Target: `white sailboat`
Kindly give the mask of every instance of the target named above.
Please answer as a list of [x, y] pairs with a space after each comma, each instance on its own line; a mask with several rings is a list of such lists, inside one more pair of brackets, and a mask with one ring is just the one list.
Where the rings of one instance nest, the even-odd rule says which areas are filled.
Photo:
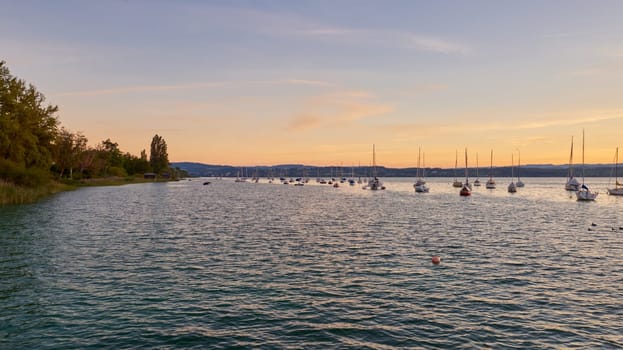
[[623, 195], [623, 184], [618, 182], [618, 152], [619, 148], [617, 146], [615, 154], [615, 164], [614, 171], [615, 183], [615, 187], [613, 188], [608, 188], [608, 191], [607, 189], [609, 195]]
[[481, 186], [481, 183], [479, 179], [479, 168], [478, 157], [478, 153], [476, 153], [476, 177], [477, 177], [473, 184], [475, 186]]
[[240, 168], [240, 170], [238, 172], [237, 177], [235, 181], [235, 182], [239, 183], [242, 182], [247, 182], [247, 179], [244, 173], [244, 168]]
[[416, 173], [417, 179], [413, 186], [414, 186], [415, 192], [421, 193], [425, 193], [429, 192], [429, 188], [426, 186], [426, 182], [423, 179], [423, 170], [421, 166], [420, 160], [421, 156], [421, 148], [419, 148], [418, 155], [418, 163], [417, 168], [418, 166]]
[[486, 183], [486, 188], [489, 189], [495, 189], [496, 187], [496, 183], [492, 176], [493, 172], [492, 171], [493, 151], [494, 150], [491, 150], [490, 165], [489, 178], [487, 182]]
[[565, 190], [570, 191], [575, 191], [579, 190], [581, 184], [579, 182], [573, 175], [573, 137], [572, 135], [571, 142], [571, 146], [569, 162], [568, 173], [568, 179], [565, 185]]
[[462, 182], [458, 181], [457, 178], [458, 157], [458, 150], [456, 150], [455, 159], [455, 163], [454, 178], [453, 187], [460, 188], [463, 186]]
[[470, 196], [471, 194], [471, 187], [469, 183], [468, 177], [467, 158], [467, 149], [465, 149], [465, 182], [462, 187], [460, 191], [460, 196]]
[[594, 201], [599, 193], [596, 192], [592, 192], [585, 183], [584, 168], [584, 162], [585, 142], [584, 129], [583, 131], [582, 154], [582, 184], [576, 192], [576, 197], [578, 201]]
[[511, 182], [508, 186], [508, 188], [507, 188], [509, 193], [513, 193], [517, 192], [516, 184], [514, 182], [514, 158], [513, 160], [514, 155], [512, 153], [511, 160]]
[[373, 143], [373, 160], [372, 173], [372, 177], [369, 181], [367, 187], [371, 190], [385, 190], [385, 186], [383, 186], [382, 182], [378, 179], [376, 171], [375, 149], [375, 146]]
[[519, 155], [518, 164], [518, 173], [516, 185], [518, 187], [523, 187], [525, 186], [523, 182], [521, 181], [520, 176], [520, 162], [521, 160], [520, 155], [520, 151], [518, 148], [518, 157]]

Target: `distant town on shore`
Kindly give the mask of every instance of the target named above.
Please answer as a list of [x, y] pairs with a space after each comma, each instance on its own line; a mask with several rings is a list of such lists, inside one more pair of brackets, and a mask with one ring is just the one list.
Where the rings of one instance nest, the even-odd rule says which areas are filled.
[[[234, 177], [238, 176], [257, 177], [279, 176], [296, 177], [306, 176], [311, 178], [320, 177], [364, 177], [369, 175], [371, 167], [367, 166], [356, 167], [346, 166], [317, 166], [298, 164], [285, 164], [270, 166], [248, 166], [214, 165], [195, 162], [173, 162], [170, 166], [179, 168], [187, 172], [190, 176], [205, 177]], [[519, 175], [523, 177], [566, 177], [569, 169], [568, 164], [555, 165], [551, 164], [535, 165], [529, 164], [514, 168], [515, 176]], [[399, 168], [390, 168], [377, 165], [376, 170], [379, 177], [416, 177], [417, 167]], [[584, 170], [585, 177], [606, 177], [613, 176], [613, 164], [586, 164]], [[447, 177], [464, 176], [464, 167], [456, 168], [425, 168], [425, 177]], [[494, 167], [492, 171], [494, 177], [511, 177], [511, 166]], [[477, 176], [484, 177], [489, 176], [489, 167], [481, 167], [477, 169], [471, 166], [468, 170], [470, 178]], [[573, 170], [576, 176], [581, 175], [581, 166], [576, 165]]]

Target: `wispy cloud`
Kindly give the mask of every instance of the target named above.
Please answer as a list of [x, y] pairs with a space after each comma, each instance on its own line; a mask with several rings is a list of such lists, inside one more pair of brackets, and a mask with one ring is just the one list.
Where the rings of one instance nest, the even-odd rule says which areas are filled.
[[470, 52], [470, 49], [465, 45], [450, 41], [439, 38], [405, 34], [408, 38], [410, 35], [410, 39], [413, 45], [413, 48], [421, 50], [447, 54], [457, 53], [458, 54], [466, 54]]
[[225, 81], [215, 82], [193, 83], [170, 85], [140, 85], [116, 87], [112, 88], [65, 92], [54, 94], [54, 96], [94, 96], [118, 94], [125, 94], [164, 91], [185, 90], [213, 88], [228, 86], [251, 85], [289, 85], [316, 86], [320, 87], [325, 86], [331, 86], [332, 84], [328, 82], [322, 81], [299, 79], [284, 79], [282, 80], [252, 81]]
[[318, 116], [305, 113], [303, 113], [293, 117], [288, 126], [288, 130], [294, 131], [298, 131], [310, 129], [314, 128], [318, 126], [322, 123], [322, 118]]
[[[559, 126], [582, 125], [612, 120], [623, 120], [623, 110], [603, 110], [601, 111], [591, 111], [586, 115], [582, 115], [569, 118], [538, 121], [526, 122], [515, 126], [514, 128], [523, 129], [532, 129], [554, 127]], [[586, 114], [587, 112], [584, 112], [580, 114]]]
[[191, 84], [169, 85], [142, 85], [119, 87], [104, 89], [87, 90], [81, 91], [64, 92], [55, 94], [55, 96], [93, 96], [117, 94], [138, 93], [146, 92], [180, 90], [187, 89], [210, 88], [217, 87], [225, 85], [227, 83], [219, 82], [213, 83], [197, 83]]
[[467, 54], [473, 50], [466, 45], [461, 43], [439, 37], [422, 35], [423, 34], [388, 29], [388, 30], [378, 29], [380, 30], [337, 28], [326, 28], [319, 27], [303, 30], [288, 32], [292, 35], [304, 36], [313, 38], [339, 42], [345, 42], [356, 45], [408, 49], [446, 54]]
[[286, 80], [276, 82], [279, 83], [290, 84], [297, 85], [301, 85], [320, 86], [331, 86], [332, 84], [328, 82], [324, 81], [311, 80], [297, 79], [288, 79]]
[[317, 128], [330, 127], [343, 127], [362, 119], [372, 116], [382, 115], [393, 111], [393, 107], [387, 104], [377, 103], [371, 100], [373, 95], [368, 92], [360, 91], [344, 91], [325, 95], [312, 97], [306, 100], [301, 107], [303, 111], [291, 117], [286, 130], [293, 131], [303, 131]]
[[472, 122], [464, 124], [448, 123], [395, 124], [384, 126], [385, 130], [398, 133], [411, 133], [415, 132], [424, 133], [447, 134], [471, 132], [493, 132], [525, 130], [551, 128], [578, 125], [587, 125], [606, 121], [623, 120], [623, 110], [616, 109], [612, 110], [597, 110], [569, 113], [568, 115], [554, 114], [548, 114], [536, 116], [531, 120], [525, 121], [521, 123], [506, 123], [498, 122], [493, 124], [490, 120], [486, 123], [474, 122], [472, 119], [468, 118]]
[[407, 96], [413, 96], [433, 92], [446, 90], [449, 86], [445, 84], [435, 83], [431, 83], [429, 84], [424, 84], [416, 85], [412, 87], [399, 92], [400, 95]]
[[428, 34], [405, 31], [388, 28], [384, 29], [352, 28], [332, 24], [298, 14], [286, 12], [270, 12], [251, 9], [246, 9], [222, 7], [210, 7], [210, 11], [202, 11], [194, 16], [199, 23], [205, 23], [207, 16], [220, 26], [227, 28], [234, 26], [238, 29], [247, 30], [255, 34], [260, 33], [264, 35], [282, 37], [295, 37], [299, 40], [303, 39], [372, 47], [410, 49], [445, 54], [468, 54], [473, 50], [467, 45], [448, 38]]

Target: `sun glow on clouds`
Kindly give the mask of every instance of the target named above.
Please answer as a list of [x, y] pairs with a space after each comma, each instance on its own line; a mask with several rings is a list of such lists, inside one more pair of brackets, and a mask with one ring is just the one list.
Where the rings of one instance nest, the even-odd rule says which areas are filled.
[[424, 121], [416, 123], [407, 123], [385, 124], [379, 131], [392, 136], [397, 145], [404, 145], [394, 154], [390, 154], [385, 157], [402, 166], [409, 166], [408, 156], [417, 153], [417, 146], [423, 146], [429, 154], [430, 164], [449, 167], [453, 165], [454, 150], [467, 146], [472, 158], [475, 152], [486, 153], [493, 148], [495, 153], [495, 164], [509, 165], [511, 160], [510, 154], [521, 150], [522, 162], [545, 164], [550, 163], [561, 164], [568, 156], [568, 147], [571, 137], [575, 135], [576, 145], [581, 139], [582, 129], [586, 129], [587, 147], [586, 152], [587, 162], [610, 162], [611, 152], [621, 141], [618, 133], [612, 133], [610, 129], [623, 127], [623, 109], [604, 109], [579, 111], [534, 113], [524, 116], [519, 122], [503, 123], [470, 116], [462, 118], [465, 122], [451, 123], [444, 121]]
[[299, 132], [317, 128], [340, 127], [348, 127], [352, 123], [370, 116], [378, 116], [394, 111], [390, 105], [373, 102], [370, 92], [360, 91], [346, 91], [331, 94], [307, 98], [300, 107], [303, 111], [293, 116], [290, 121], [287, 130]]

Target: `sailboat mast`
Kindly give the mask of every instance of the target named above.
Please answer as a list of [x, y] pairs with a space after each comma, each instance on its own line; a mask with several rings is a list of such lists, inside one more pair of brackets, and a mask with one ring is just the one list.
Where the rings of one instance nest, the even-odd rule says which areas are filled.
[[618, 170], [617, 172], [618, 166], [618, 153], [619, 149], [617, 146], [616, 150], [615, 165], [615, 187], [618, 186]]
[[373, 177], [376, 177], [376, 169], [375, 152], [375, 146], [373, 143], [373, 170], [372, 168], [373, 172]]
[[585, 169], [584, 171], [585, 165], [585, 160], [584, 156], [585, 148], [585, 132], [583, 128], [583, 133], [582, 152], [582, 181], [584, 186], [585, 178]]
[[515, 181], [514, 180], [514, 155], [512, 152], [511, 157], [511, 182]]
[[520, 150], [518, 149], [517, 148], [518, 152], [518, 181], [520, 178]]
[[573, 164], [573, 137], [572, 135], [571, 143], [571, 147], [569, 163], [568, 177], [571, 178], [573, 177], [573, 172], [572, 168]]
[[493, 150], [491, 150], [490, 163], [490, 179], [492, 179], [492, 164], [493, 154]]
[[618, 152], [619, 148], [617, 146], [615, 153], [615, 172], [614, 170], [615, 176], [615, 188], [618, 188], [619, 185], [618, 180]]
[[465, 171], [466, 185], [468, 182], [468, 176], [467, 159], [467, 150], [465, 147]]
[[455, 153], [455, 166], [454, 173], [455, 183], [456, 181], [457, 172], [458, 162], [458, 150], [456, 150]]
[[416, 176], [419, 180], [422, 176], [421, 175], [420, 161], [420, 157], [422, 156], [422, 147], [418, 147], [418, 167], [416, 172], [415, 173]]

